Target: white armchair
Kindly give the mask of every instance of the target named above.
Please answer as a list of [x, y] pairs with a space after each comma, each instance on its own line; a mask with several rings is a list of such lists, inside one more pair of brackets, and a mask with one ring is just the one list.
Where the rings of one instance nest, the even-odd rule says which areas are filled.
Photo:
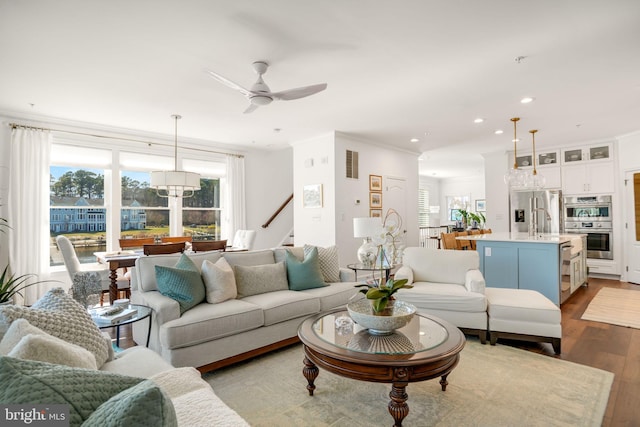
[[487, 300], [485, 294], [485, 281], [479, 269], [479, 254], [475, 251], [451, 251], [418, 247], [411, 247], [404, 250], [402, 267], [395, 273], [394, 278], [399, 280], [405, 278], [413, 285], [413, 289], [401, 289], [396, 295], [398, 299], [411, 303], [417, 307], [418, 311], [439, 317], [462, 329], [465, 333], [479, 336], [482, 343], [486, 343], [487, 327]]
[[252, 250], [253, 248], [254, 242], [257, 234], [255, 230], [237, 230], [234, 237], [232, 244], [232, 249], [237, 250]]
[[[66, 236], [60, 235], [56, 237], [57, 245], [62, 254], [64, 262], [70, 278], [73, 285], [72, 290], [80, 286], [89, 286], [89, 288], [94, 288], [98, 286], [93, 282], [99, 281], [99, 286], [102, 291], [100, 295], [100, 303], [102, 306], [104, 294], [109, 292], [110, 280], [109, 276], [110, 271], [106, 266], [91, 264], [93, 265], [81, 264], [78, 258], [72, 243]], [[118, 282], [118, 290], [128, 291], [130, 287], [128, 280], [122, 280]], [[87, 294], [91, 293], [90, 289], [86, 289], [83, 293]]]

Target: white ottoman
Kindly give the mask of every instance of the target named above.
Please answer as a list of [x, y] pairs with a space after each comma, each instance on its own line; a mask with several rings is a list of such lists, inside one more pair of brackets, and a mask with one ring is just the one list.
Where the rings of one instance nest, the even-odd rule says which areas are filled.
[[537, 342], [550, 342], [556, 354], [560, 354], [562, 333], [561, 322], [561, 311], [554, 303], [537, 291], [520, 289], [492, 288], [488, 287], [484, 290], [488, 301], [488, 312], [490, 344], [494, 346], [498, 338], [503, 338]]

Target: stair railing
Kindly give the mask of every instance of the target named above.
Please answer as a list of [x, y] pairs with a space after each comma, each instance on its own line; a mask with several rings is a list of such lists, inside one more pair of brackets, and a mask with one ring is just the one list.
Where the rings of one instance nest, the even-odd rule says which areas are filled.
[[265, 228], [267, 228], [273, 221], [282, 211], [286, 206], [293, 198], [294, 197], [293, 192], [286, 200], [274, 213], [267, 221], [267, 222], [260, 227]]

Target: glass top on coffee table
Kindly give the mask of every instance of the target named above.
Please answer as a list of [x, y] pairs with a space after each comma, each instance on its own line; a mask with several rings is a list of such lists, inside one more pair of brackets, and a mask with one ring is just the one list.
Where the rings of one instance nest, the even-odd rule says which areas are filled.
[[430, 350], [444, 343], [448, 339], [449, 334], [446, 328], [435, 320], [416, 314], [408, 324], [402, 328], [395, 330], [392, 334], [383, 336], [369, 334], [367, 329], [354, 322], [346, 310], [329, 313], [316, 319], [312, 326], [313, 333], [323, 341], [344, 349], [369, 354], [414, 354]]

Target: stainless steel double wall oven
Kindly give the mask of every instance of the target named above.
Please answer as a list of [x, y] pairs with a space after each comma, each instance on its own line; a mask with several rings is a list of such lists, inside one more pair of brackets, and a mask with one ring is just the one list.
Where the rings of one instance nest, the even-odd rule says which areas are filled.
[[608, 195], [601, 196], [586, 196], [564, 197], [564, 205], [565, 233], [587, 234], [587, 257], [597, 259], [613, 259], [613, 238], [612, 215], [612, 197]]

